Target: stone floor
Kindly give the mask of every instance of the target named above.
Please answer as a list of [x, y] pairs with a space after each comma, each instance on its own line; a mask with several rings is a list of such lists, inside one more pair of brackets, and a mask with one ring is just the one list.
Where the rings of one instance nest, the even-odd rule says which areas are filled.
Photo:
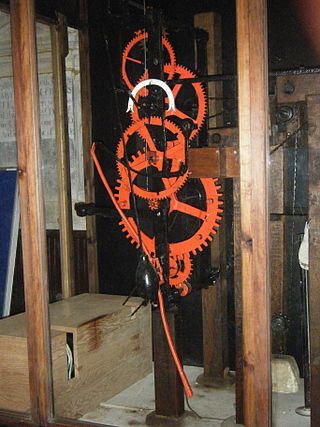
[[[146, 426], [146, 418], [154, 409], [153, 375], [151, 374], [106, 402], [101, 403], [97, 409], [85, 415], [82, 419], [88, 421], [120, 427], [139, 426]], [[197, 414], [193, 413], [186, 405], [186, 413], [184, 417], [176, 423], [172, 423], [167, 420], [164, 423], [156, 425], [169, 425], [183, 427], [220, 427], [222, 422], [226, 419], [233, 416], [235, 412], [235, 398], [234, 385], [223, 389], [202, 388], [196, 384], [196, 379], [202, 372], [201, 368], [187, 366], [185, 369], [189, 380], [193, 388], [194, 395], [189, 401], [192, 408]], [[273, 393], [273, 427], [306, 427], [310, 426], [310, 419], [307, 417], [300, 416], [295, 413], [295, 408], [299, 406], [303, 405], [303, 385], [301, 382], [299, 392], [295, 394], [285, 394]]]

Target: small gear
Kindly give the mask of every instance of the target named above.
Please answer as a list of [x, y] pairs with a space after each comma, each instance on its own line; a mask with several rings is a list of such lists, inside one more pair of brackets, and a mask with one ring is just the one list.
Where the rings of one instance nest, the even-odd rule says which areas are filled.
[[169, 260], [169, 282], [171, 286], [177, 286], [187, 281], [190, 277], [192, 273], [192, 262], [189, 254], [183, 254], [185, 255], [175, 256], [170, 255]]
[[[191, 133], [189, 139], [192, 140], [197, 134], [204, 123], [207, 109], [207, 103], [205, 91], [203, 85], [200, 83], [185, 83], [187, 84], [176, 83], [172, 88], [175, 101], [175, 111], [165, 111], [165, 116], [178, 123], [184, 120], [190, 120], [194, 123], [194, 128]], [[147, 88], [144, 96], [137, 94], [135, 99], [136, 103], [131, 114], [132, 121], [137, 121], [146, 116], [146, 112], [150, 107], [147, 100], [145, 100], [148, 96]], [[181, 80], [184, 79], [197, 77], [196, 75], [186, 67], [177, 64], [174, 68], [169, 64], [164, 65], [164, 71], [169, 78], [173, 70], [175, 70], [175, 76]], [[152, 105], [152, 109], [156, 111], [157, 105]], [[158, 106], [160, 111], [163, 108], [162, 103]], [[143, 75], [139, 80], [139, 82], [145, 79]], [[139, 105], [139, 97], [142, 101], [142, 105]], [[167, 98], [164, 102], [168, 102]]]
[[[122, 57], [122, 77], [125, 83], [130, 90], [134, 88], [137, 83], [139, 78], [141, 77], [141, 73], [144, 72], [144, 79], [148, 79], [148, 71], [144, 69], [144, 52], [146, 48], [143, 44], [144, 40], [148, 41], [148, 33], [143, 31], [144, 30], [140, 30], [135, 33], [135, 37], [128, 43], [123, 52]], [[175, 55], [174, 51], [170, 43], [166, 37], [162, 36], [162, 44], [165, 50], [165, 54], [168, 58], [171, 67], [169, 72], [168, 79], [172, 78], [175, 72], [175, 66], [176, 62]], [[134, 64], [139, 69], [134, 71], [129, 69], [129, 63]]]
[[[123, 163], [125, 160], [125, 146], [128, 157], [128, 165], [131, 170], [131, 179], [133, 183], [134, 194], [142, 198], [156, 200], [160, 200], [168, 197], [182, 187], [188, 177], [187, 171], [185, 171], [179, 176], [179, 172], [186, 162], [185, 155], [185, 139], [179, 127], [167, 119], [163, 122], [160, 117], [152, 117], [149, 119], [143, 119], [132, 124], [124, 133], [123, 137], [118, 144], [117, 153], [118, 159], [123, 160], [117, 162], [118, 171], [124, 185], [129, 192], [130, 190], [130, 182], [127, 168]], [[177, 176], [165, 177], [161, 176], [165, 160], [168, 163], [170, 168], [169, 173], [176, 173]], [[162, 152], [158, 147], [162, 144], [164, 128], [166, 135], [166, 148]]]
[[[212, 240], [217, 231], [223, 210], [220, 189], [216, 178], [204, 178], [200, 179], [192, 179], [188, 180], [181, 190], [175, 194], [171, 194], [169, 198], [169, 214], [168, 223], [170, 256], [176, 257], [191, 253], [196, 255], [197, 251], [202, 251]], [[119, 180], [119, 185], [116, 189], [118, 193], [117, 196], [119, 203], [124, 209], [130, 209], [130, 191], [123, 185], [123, 181]], [[152, 232], [148, 234], [144, 229], [143, 224], [140, 224], [141, 237], [144, 245], [150, 253], [154, 253], [155, 249], [155, 240]], [[140, 244], [125, 223], [121, 220], [120, 224], [130, 241], [138, 246]], [[136, 224], [133, 218], [129, 218], [130, 224], [136, 232], [137, 230]], [[175, 229], [178, 229], [179, 233], [175, 233]]]
[[148, 201], [148, 205], [151, 211], [152, 210], [157, 210], [159, 207], [159, 200], [157, 199], [149, 199]]

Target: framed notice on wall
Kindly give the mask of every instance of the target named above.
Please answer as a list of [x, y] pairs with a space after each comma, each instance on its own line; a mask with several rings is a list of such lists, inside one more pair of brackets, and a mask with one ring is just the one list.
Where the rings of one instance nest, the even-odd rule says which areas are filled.
[[9, 315], [10, 311], [12, 291], [16, 252], [18, 235], [20, 218], [20, 212], [18, 198], [17, 177], [17, 173], [15, 169], [0, 169], [0, 213], [1, 217], [0, 222], [0, 317], [4, 317]]

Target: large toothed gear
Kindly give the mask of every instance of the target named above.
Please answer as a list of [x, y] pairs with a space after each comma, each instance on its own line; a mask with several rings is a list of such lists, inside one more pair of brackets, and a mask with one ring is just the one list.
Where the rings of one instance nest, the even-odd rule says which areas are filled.
[[[148, 79], [148, 70], [144, 70], [145, 64], [144, 52], [146, 48], [144, 44], [147, 43], [148, 37], [148, 33], [141, 30], [135, 32], [135, 37], [128, 43], [123, 52], [122, 57], [122, 77], [127, 87], [131, 90], [135, 87], [143, 72], [144, 74], [144, 79]], [[166, 37], [162, 36], [162, 43], [164, 50], [164, 57], [167, 57], [171, 68], [168, 75], [168, 79], [171, 79], [174, 75], [176, 62], [174, 50]], [[130, 64], [134, 64], [137, 69], [135, 72], [129, 70]]]
[[[178, 126], [166, 119], [163, 123], [161, 117], [151, 117], [150, 120], [144, 119], [133, 123], [124, 133], [123, 137], [118, 144], [117, 153], [117, 157], [124, 161], [125, 159], [125, 146], [128, 157], [128, 163], [131, 170], [131, 177], [133, 184], [133, 190], [135, 195], [145, 199], [160, 200], [168, 197], [182, 187], [188, 177], [186, 170], [182, 175], [166, 178], [161, 176], [163, 165], [165, 159], [170, 162], [170, 173], [178, 173], [186, 163], [185, 154], [185, 139], [181, 131]], [[130, 186], [128, 169], [122, 162], [118, 161], [117, 164], [118, 171], [125, 188], [130, 192]], [[159, 149], [159, 141], [157, 141], [157, 134], [160, 134], [159, 138], [163, 138], [163, 129], [165, 130], [166, 136], [166, 151]]]
[[[189, 254], [175, 255], [170, 255], [169, 260], [169, 285], [178, 289], [181, 295], [184, 296], [189, 293], [190, 289], [188, 282], [193, 270], [192, 261]], [[130, 210], [131, 206], [130, 192], [125, 189], [121, 180], [118, 180], [118, 183], [116, 197], [119, 205], [123, 211]], [[153, 255], [155, 252], [155, 241], [154, 237], [150, 237], [141, 230], [141, 236], [144, 247], [146, 247], [149, 253]], [[139, 241], [133, 237], [131, 233], [127, 233], [129, 229], [122, 219], [119, 224], [123, 232], [127, 234], [126, 238], [130, 239], [131, 243], [139, 247]], [[137, 232], [137, 228], [135, 220], [132, 217], [128, 217], [128, 221], [135, 232]], [[169, 244], [169, 250], [171, 253], [171, 244]]]
[[[201, 251], [206, 248], [213, 239], [220, 225], [221, 216], [223, 211], [222, 207], [223, 201], [221, 200], [222, 194], [219, 190], [221, 189], [217, 178], [203, 178], [199, 179], [189, 179], [182, 189], [170, 197], [169, 220], [169, 224], [168, 229], [172, 229], [171, 234], [174, 233], [172, 224], [176, 221], [178, 229], [182, 228], [177, 239], [171, 238], [170, 254], [174, 256], [189, 253], [196, 255], [197, 251]], [[185, 226], [185, 234], [183, 231], [183, 227], [179, 227], [178, 215], [182, 221], [187, 221], [187, 226]]]
[[[197, 251], [201, 251], [206, 248], [215, 235], [220, 224], [221, 216], [223, 211], [222, 207], [223, 203], [221, 199], [222, 195], [219, 190], [221, 189], [216, 178], [203, 178], [201, 179], [192, 179], [188, 180], [181, 190], [169, 197], [168, 233], [169, 249], [170, 256], [176, 257], [191, 253], [196, 255]], [[117, 196], [120, 206], [124, 209], [130, 209], [130, 191], [125, 187], [120, 179], [117, 189]], [[155, 243], [154, 237], [150, 231], [147, 232], [142, 221], [140, 221], [140, 228], [142, 240], [144, 245], [150, 253], [154, 253]], [[123, 221], [120, 222], [121, 227], [133, 244], [140, 245], [135, 236]], [[133, 218], [129, 218], [130, 224], [135, 232], [137, 232], [136, 224]]]
[[[173, 120], [179, 124], [184, 120], [190, 120], [194, 123], [194, 128], [191, 133], [189, 139], [192, 140], [198, 133], [205, 121], [207, 106], [206, 94], [203, 85], [200, 83], [186, 83], [185, 84], [177, 83], [171, 87], [175, 102], [175, 112], [169, 111], [165, 108], [165, 116]], [[148, 115], [149, 104], [147, 98], [149, 93], [147, 89], [137, 94], [135, 100], [135, 104], [131, 113], [131, 117], [132, 121], [137, 121]], [[168, 80], [173, 70], [175, 70], [174, 77], [181, 80], [196, 77], [196, 75], [186, 67], [177, 64], [174, 68], [169, 64], [164, 65], [164, 71]], [[140, 82], [145, 79], [143, 75], [139, 80]], [[163, 105], [159, 105], [158, 108], [161, 109]], [[164, 103], [168, 103], [167, 97]], [[153, 106], [153, 108], [157, 108], [157, 106]]]

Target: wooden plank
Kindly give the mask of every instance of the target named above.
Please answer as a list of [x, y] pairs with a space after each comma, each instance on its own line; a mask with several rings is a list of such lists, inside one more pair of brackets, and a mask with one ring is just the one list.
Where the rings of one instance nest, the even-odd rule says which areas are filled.
[[271, 426], [270, 324], [269, 279], [269, 251], [268, 226], [269, 222], [268, 201], [268, 83], [267, 64], [267, 10], [265, 0], [238, 0], [236, 5], [237, 17], [237, 37], [239, 120], [240, 175], [241, 237], [243, 316], [244, 402], [244, 422], [247, 427], [264, 427]]
[[[74, 334], [74, 347], [75, 377], [68, 381], [63, 366], [54, 370], [54, 388], [56, 397], [55, 404], [56, 416], [77, 418], [94, 409], [102, 402], [106, 401], [152, 372], [151, 335], [151, 318], [150, 307], [143, 307], [135, 315], [131, 317], [134, 307], [121, 306], [121, 310], [110, 312], [109, 305], [113, 302], [104, 300], [104, 305], [109, 314], [100, 317], [96, 316], [86, 323], [78, 327]], [[65, 356], [61, 361], [65, 364]]]
[[[227, 301], [226, 262], [225, 221], [221, 222], [218, 234], [210, 246], [211, 252], [211, 265], [220, 270], [220, 277], [216, 282], [214, 286], [202, 291], [203, 350], [204, 368], [204, 374], [197, 380], [205, 385], [223, 385], [225, 369], [228, 363], [228, 355]], [[230, 157], [224, 148], [206, 148], [202, 151], [189, 151], [189, 171], [192, 177], [223, 177], [229, 173], [230, 163]], [[221, 14], [211, 12], [196, 14], [194, 20], [195, 27], [203, 29], [208, 33], [207, 52], [207, 74], [218, 74], [222, 72], [221, 31]], [[215, 115], [222, 110], [223, 106], [222, 98], [223, 92], [222, 82], [209, 82], [207, 86], [208, 96], [208, 124], [210, 129], [223, 125], [223, 115]]]
[[[89, 46], [88, 19], [88, 4], [87, 0], [79, 0], [80, 15], [80, 19], [82, 23], [82, 27], [79, 31], [79, 44], [80, 66], [81, 97], [82, 127], [83, 156], [84, 168], [84, 176], [85, 198], [86, 203], [95, 203], [95, 190], [94, 169], [92, 160], [90, 154], [90, 149], [92, 141], [92, 121], [91, 100], [90, 77]], [[99, 292], [99, 282], [98, 269], [97, 250], [96, 227], [96, 218], [93, 216], [86, 216], [87, 246], [88, 266], [89, 292]]]
[[319, 267], [320, 263], [320, 172], [319, 168], [320, 160], [320, 150], [319, 146], [320, 130], [320, 95], [316, 96], [308, 96], [307, 99], [309, 126], [309, 133], [308, 137], [309, 149], [309, 218], [310, 222], [309, 239], [309, 293], [310, 315], [311, 373], [311, 427], [315, 427], [320, 425], [320, 409], [319, 405], [320, 397], [320, 366], [319, 362], [320, 356], [320, 344], [319, 340], [320, 332], [320, 313], [319, 309], [320, 299], [320, 271]]
[[[107, 400], [144, 377], [152, 371], [151, 339], [151, 317], [150, 306], [141, 308], [135, 315], [131, 315], [141, 302], [140, 298], [133, 298], [130, 304], [122, 306], [123, 296], [114, 296], [86, 294], [82, 298], [74, 297], [49, 305], [58, 323], [57, 327], [53, 321], [51, 337], [53, 376], [56, 415], [77, 418], [94, 409], [102, 402]], [[25, 313], [0, 320], [0, 406], [7, 410], [30, 411], [26, 326], [26, 318]], [[72, 333], [73, 358], [75, 366], [75, 376], [68, 380], [66, 351], [67, 333]], [[89, 311], [83, 315], [87, 305]], [[77, 319], [76, 323], [72, 318]]]
[[239, 143], [239, 135], [238, 128], [232, 127], [219, 127], [215, 128], [208, 128], [208, 145], [211, 146], [234, 147], [238, 147]]
[[270, 154], [270, 183], [269, 187], [270, 195], [269, 193], [270, 209], [270, 213], [275, 214], [284, 214], [284, 151], [282, 147]]
[[40, 147], [40, 128], [35, 27], [34, 6], [34, 0], [10, 0], [14, 94], [16, 119], [17, 157], [19, 181], [24, 277], [24, 283], [28, 338], [28, 353], [30, 384], [31, 413], [34, 422], [45, 426], [47, 421], [53, 414], [50, 336], [48, 316], [48, 287], [46, 245]]
[[64, 16], [58, 13], [58, 26], [51, 26], [52, 59], [53, 73], [54, 95], [55, 131], [56, 141], [57, 163], [59, 194], [59, 212], [60, 246], [61, 272], [62, 292], [63, 298], [68, 298], [75, 294], [74, 250], [73, 236], [71, 187], [70, 172], [69, 137], [68, 132], [68, 117], [67, 104], [66, 81], [66, 72], [65, 59], [68, 53], [68, 39], [67, 26]]
[[7, 411], [1, 410], [0, 413], [0, 425], [7, 426], [11, 426], [11, 425], [15, 427], [21, 426], [30, 427], [34, 427], [34, 424], [29, 414], [25, 414], [19, 413], [15, 411]]
[[204, 147], [200, 148], [191, 148], [189, 151], [189, 172], [192, 178], [209, 178], [215, 177], [226, 178], [239, 177], [239, 150], [234, 147], [225, 147], [221, 148], [215, 147]]
[[[207, 53], [207, 68], [208, 74], [222, 74], [222, 59], [221, 36], [221, 16], [219, 13], [211, 12], [207, 12], [196, 14], [194, 18], [194, 26], [202, 29], [208, 32]], [[215, 117], [209, 117], [223, 110], [223, 104], [222, 100], [223, 90], [222, 82], [215, 81], [217, 82], [210, 82], [207, 84], [208, 92], [208, 111], [209, 121], [208, 119], [209, 128], [214, 128], [223, 125], [223, 114]]]
[[203, 355], [204, 373], [203, 378], [199, 377], [199, 382], [209, 386], [223, 386], [225, 383], [225, 369], [228, 365], [228, 341], [227, 314], [227, 297], [226, 268], [220, 267], [226, 264], [224, 257], [226, 256], [224, 239], [225, 235], [225, 222], [223, 221], [219, 228], [219, 233], [213, 241], [211, 245], [211, 266], [220, 269], [220, 276], [214, 286], [202, 290], [203, 343]]
[[[123, 304], [125, 296], [113, 295], [91, 294], [81, 294], [67, 300], [60, 301], [50, 305], [50, 320], [52, 328], [58, 330], [73, 330], [87, 323], [93, 319], [122, 311], [124, 308]], [[129, 311], [138, 307], [141, 303], [141, 299], [136, 297], [131, 297], [126, 306]]]
[[275, 314], [286, 313], [286, 298], [287, 294], [285, 284], [284, 246], [285, 232], [284, 228], [285, 218], [276, 215], [272, 215], [270, 223], [270, 272], [271, 294], [271, 314]]
[[[282, 76], [277, 78], [276, 83], [276, 87], [277, 97], [278, 103], [290, 103], [302, 101], [305, 101], [306, 96], [315, 94], [319, 93], [320, 83], [320, 74], [312, 74], [308, 75], [302, 75]], [[294, 89], [292, 93], [288, 92], [288, 87], [292, 87]]]
[[[30, 399], [28, 369], [27, 344], [26, 333], [26, 317], [23, 313], [16, 322], [15, 316], [6, 319], [7, 322], [0, 321], [1, 332], [0, 339], [0, 353], [1, 357], [0, 370], [0, 408], [4, 408], [7, 410], [17, 411], [26, 413], [30, 413]], [[58, 351], [60, 354], [60, 364], [64, 373], [66, 373], [66, 359], [65, 346], [66, 338], [64, 333], [54, 331], [51, 335], [52, 340], [53, 368], [54, 372], [58, 366], [56, 362]], [[21, 330], [20, 337], [18, 331]], [[12, 331], [15, 326], [16, 330]]]
[[[171, 417], [178, 417], [182, 415], [184, 411], [184, 396], [183, 387], [169, 348], [166, 344], [166, 338], [159, 310], [154, 310], [152, 314], [153, 357], [154, 361], [155, 391], [155, 411], [156, 415]], [[167, 311], [166, 315], [171, 336], [177, 352], [181, 361], [182, 341], [181, 342], [182, 331], [181, 316], [179, 312]]]

